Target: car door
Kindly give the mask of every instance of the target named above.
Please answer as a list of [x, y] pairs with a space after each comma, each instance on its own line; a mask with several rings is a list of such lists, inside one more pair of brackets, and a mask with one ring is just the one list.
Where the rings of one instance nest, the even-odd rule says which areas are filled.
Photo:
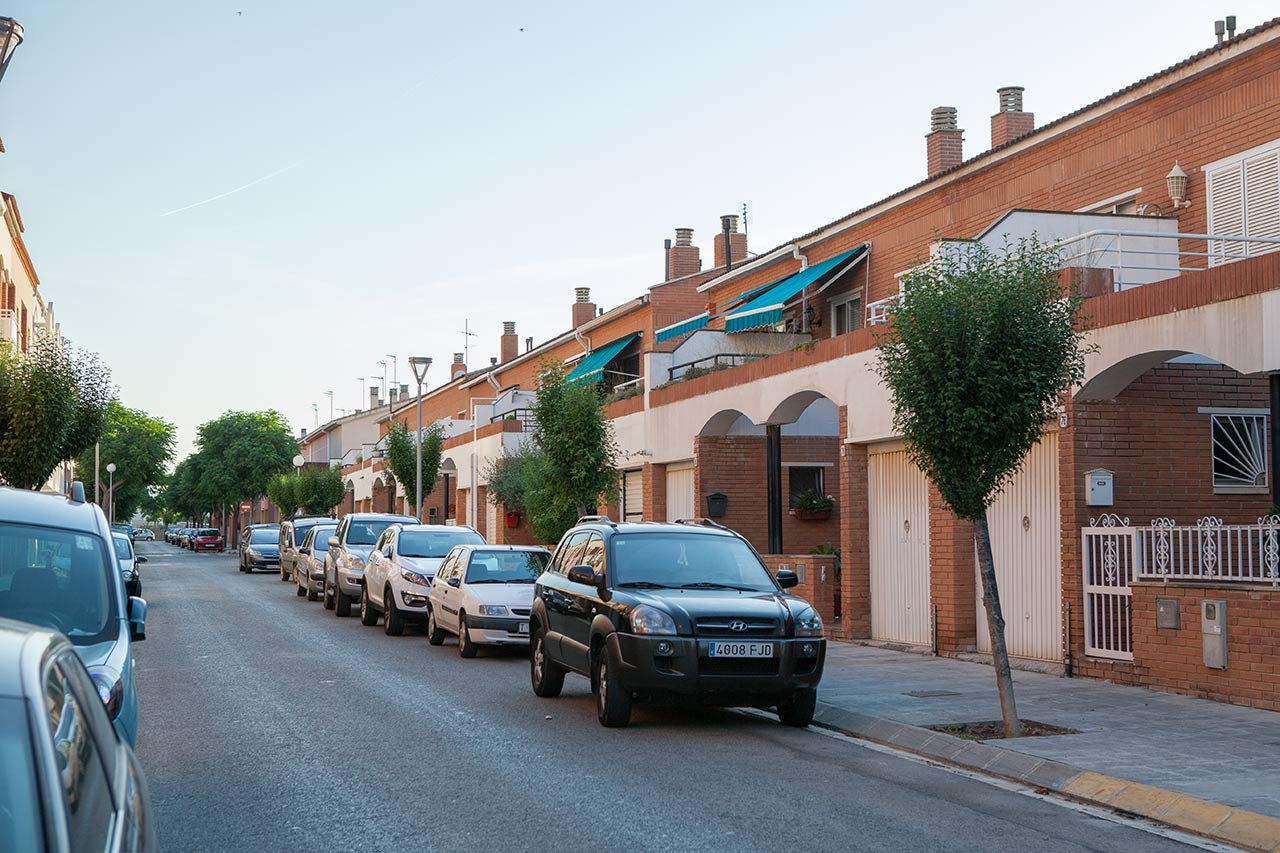
[[367, 563], [365, 573], [365, 584], [370, 599], [380, 608], [385, 606], [383, 593], [390, 574], [391, 555], [394, 551], [396, 532], [395, 528], [388, 528], [378, 537]]
[[463, 548], [454, 548], [449, 553], [442, 564], [430, 589], [429, 597], [437, 626], [449, 630], [456, 630], [456, 621], [455, 588], [451, 586], [449, 581], [454, 576]]
[[540, 593], [546, 611], [552, 648], [562, 648], [561, 639], [569, 630], [568, 619], [569, 595], [567, 573], [571, 566], [576, 565], [590, 536], [590, 531], [580, 531], [571, 535], [562, 545], [553, 562], [553, 570], [545, 576]]
[[325, 564], [325, 571], [326, 583], [336, 586], [336, 561], [343, 553], [342, 543], [349, 523], [349, 517], [344, 517], [339, 523], [332, 537], [338, 540], [338, 545], [330, 547], [326, 553]]
[[283, 572], [291, 577], [296, 570], [296, 549], [293, 534], [293, 527], [291, 523], [285, 522], [280, 525], [278, 544], [279, 560]]
[[[565, 626], [563, 631], [562, 651], [565, 661], [575, 668], [588, 669], [589, 663], [591, 622], [598, 611], [600, 601], [598, 589], [593, 586], [573, 582], [566, 577], [565, 584]], [[600, 534], [592, 532], [581, 550], [569, 555], [577, 560], [568, 566], [585, 565], [602, 574], [605, 570], [604, 557], [604, 543]]]

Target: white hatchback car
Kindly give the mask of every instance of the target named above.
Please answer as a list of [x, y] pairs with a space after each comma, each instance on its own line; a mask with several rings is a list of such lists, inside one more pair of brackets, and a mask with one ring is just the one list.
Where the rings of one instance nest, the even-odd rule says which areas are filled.
[[402, 634], [405, 622], [426, 622], [428, 590], [437, 571], [453, 547], [464, 544], [484, 545], [485, 541], [477, 531], [465, 526], [393, 524], [380, 535], [366, 563], [360, 603], [361, 623], [368, 626], [376, 625], [380, 612], [384, 617], [384, 630], [387, 635], [398, 636]]
[[441, 645], [447, 633], [458, 635], [460, 655], [465, 658], [474, 657], [480, 645], [529, 644], [529, 616], [533, 601], [534, 586], [550, 559], [550, 552], [539, 547], [485, 545], [464, 545], [452, 549], [438, 571], [429, 593], [428, 624], [429, 644]]

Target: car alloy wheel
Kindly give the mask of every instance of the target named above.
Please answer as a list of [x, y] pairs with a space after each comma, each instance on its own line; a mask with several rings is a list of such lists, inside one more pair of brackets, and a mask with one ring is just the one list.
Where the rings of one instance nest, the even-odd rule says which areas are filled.
[[632, 697], [615, 677], [610, 661], [610, 654], [607, 647], [602, 647], [598, 653], [597, 675], [595, 684], [599, 722], [606, 727], [623, 727], [629, 723], [632, 707]]
[[383, 610], [384, 632], [389, 636], [400, 636], [403, 632], [403, 618], [396, 604], [394, 596], [394, 590], [389, 586], [384, 589], [384, 606]]
[[461, 614], [460, 619], [458, 647], [460, 656], [464, 658], [474, 658], [478, 650], [478, 646], [471, 640], [465, 614]]
[[365, 626], [372, 626], [376, 625], [378, 618], [377, 611], [373, 609], [369, 598], [367, 585], [362, 588], [360, 601], [359, 612], [361, 624]]
[[547, 698], [553, 698], [559, 695], [564, 683], [565, 671], [547, 657], [545, 646], [545, 631], [540, 628], [535, 636], [531, 657], [531, 678], [532, 688], [536, 696]]
[[444, 632], [438, 625], [434, 612], [434, 608], [428, 605], [428, 641], [430, 645], [438, 646], [443, 644], [444, 638]]

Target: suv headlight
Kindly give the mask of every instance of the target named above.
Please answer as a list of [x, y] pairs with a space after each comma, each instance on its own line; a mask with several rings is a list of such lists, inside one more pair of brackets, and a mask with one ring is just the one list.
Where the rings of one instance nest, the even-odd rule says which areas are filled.
[[676, 635], [677, 629], [674, 620], [669, 614], [662, 610], [648, 605], [639, 605], [631, 612], [630, 619], [633, 632], [637, 634], [658, 635]]
[[825, 633], [821, 618], [815, 609], [811, 606], [806, 605], [795, 617], [795, 636], [800, 637], [821, 637]]
[[491, 616], [508, 616], [508, 610], [506, 606], [496, 605], [479, 605], [478, 610], [480, 615]]
[[430, 586], [432, 580], [428, 577], [406, 569], [401, 568], [400, 573], [403, 580], [411, 584], [426, 586]]
[[259, 552], [255, 549], [249, 546], [246, 550], [246, 555], [250, 557], [257, 558], [260, 556]]
[[122, 678], [111, 670], [105, 667], [95, 667], [89, 670], [94, 685], [109, 717], [113, 720], [119, 713], [123, 703], [123, 685]]

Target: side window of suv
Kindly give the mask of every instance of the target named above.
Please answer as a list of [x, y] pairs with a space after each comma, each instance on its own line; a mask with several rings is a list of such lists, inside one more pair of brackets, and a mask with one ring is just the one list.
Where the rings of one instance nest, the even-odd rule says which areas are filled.
[[284, 523], [280, 527], [278, 543], [278, 547], [280, 551], [286, 550], [291, 539], [291, 525]]
[[345, 542], [345, 535], [348, 525], [349, 525], [348, 518], [344, 517], [339, 523], [333, 535], [341, 542]]
[[590, 535], [589, 531], [582, 531], [575, 534], [563, 545], [557, 559], [553, 570], [559, 574], [567, 574], [571, 567], [580, 564], [580, 559], [586, 542]]
[[604, 574], [605, 568], [604, 541], [600, 535], [593, 533], [584, 548], [580, 564], [590, 566], [597, 574]]

